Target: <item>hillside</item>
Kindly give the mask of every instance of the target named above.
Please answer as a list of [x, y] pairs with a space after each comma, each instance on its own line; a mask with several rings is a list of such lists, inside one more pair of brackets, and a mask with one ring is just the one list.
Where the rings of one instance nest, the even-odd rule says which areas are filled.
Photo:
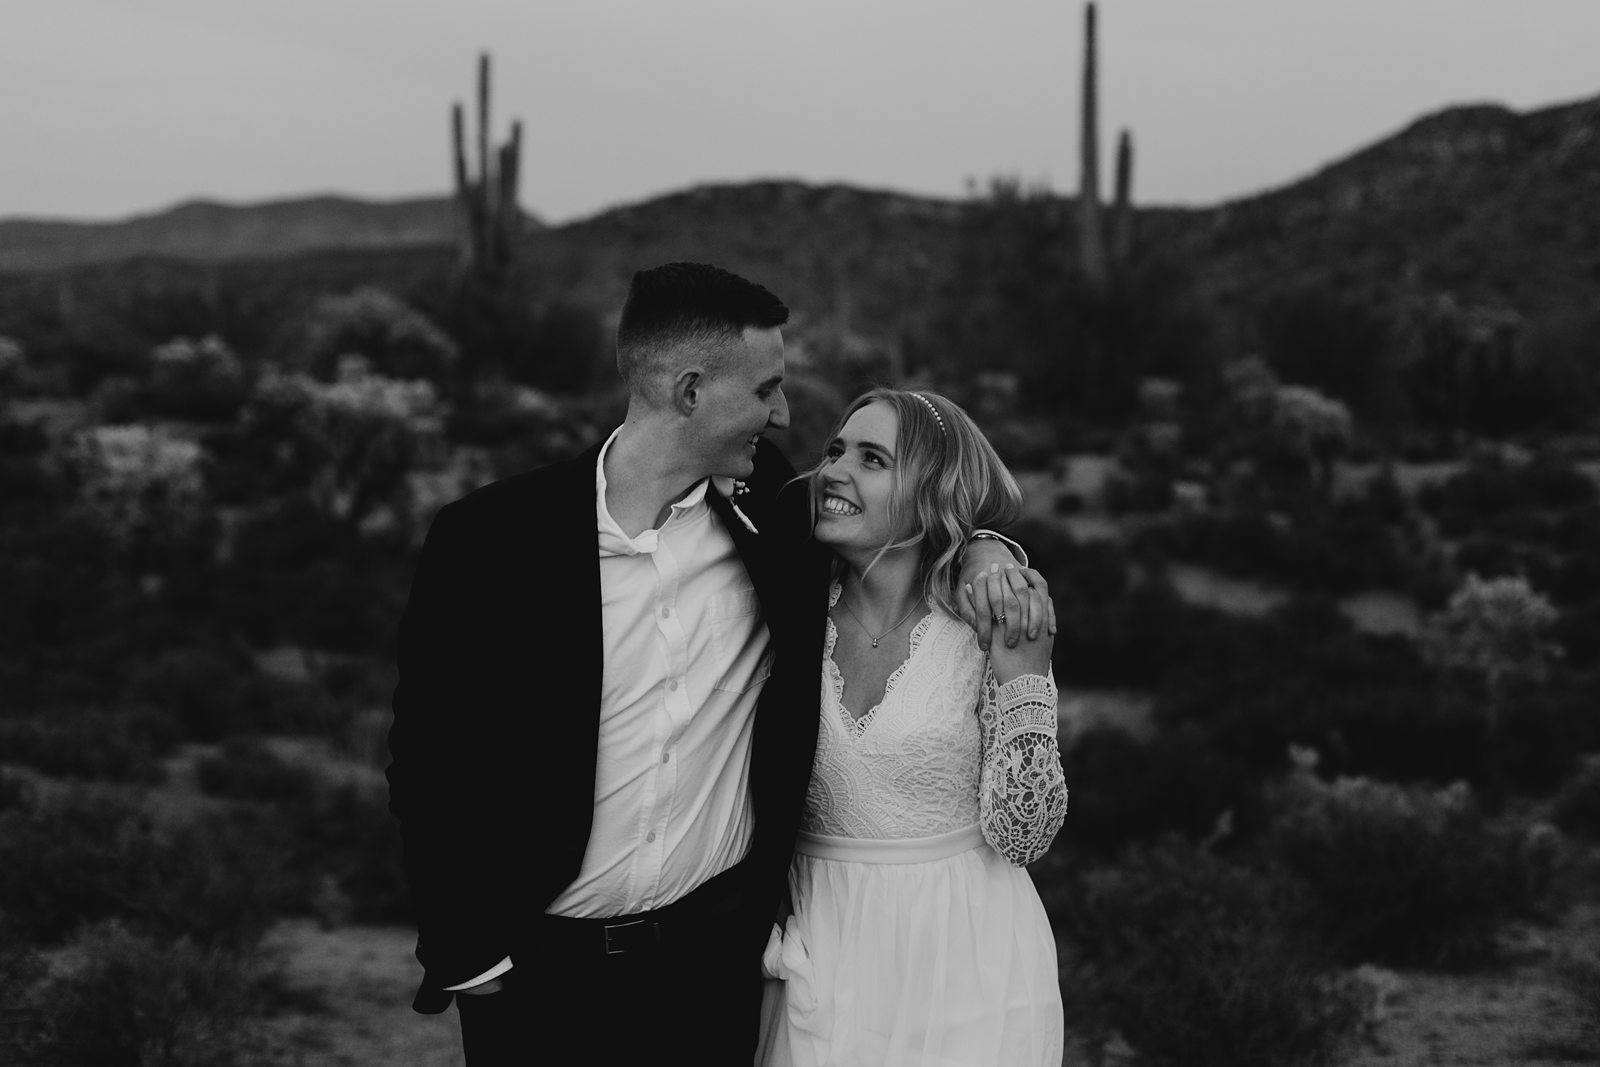
[[246, 205], [233, 205], [201, 200], [187, 202], [162, 212], [111, 222], [85, 222], [0, 218], [0, 270], [28, 271], [116, 261], [145, 256], [208, 261], [255, 257], [286, 257], [323, 249], [399, 248], [452, 242], [454, 222], [453, 201], [440, 197], [378, 203], [330, 195]]
[[1527, 312], [1575, 300], [1593, 300], [1600, 277], [1600, 97], [1525, 113], [1491, 105], [1457, 107], [1429, 115], [1289, 186], [1191, 215], [1150, 218], [1145, 227], [1146, 239], [1205, 266], [1203, 286], [1223, 299], [1243, 296], [1259, 288], [1323, 282], [1376, 286], [1398, 284], [1449, 290], [1469, 300], [1503, 300]]

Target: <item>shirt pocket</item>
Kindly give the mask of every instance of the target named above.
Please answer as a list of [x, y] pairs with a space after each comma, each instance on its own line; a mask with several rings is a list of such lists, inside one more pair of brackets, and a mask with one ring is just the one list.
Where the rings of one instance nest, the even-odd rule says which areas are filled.
[[712, 597], [709, 604], [711, 641], [717, 678], [714, 689], [742, 694], [764, 681], [771, 673], [772, 651], [768, 629], [761, 617], [760, 602], [753, 586]]

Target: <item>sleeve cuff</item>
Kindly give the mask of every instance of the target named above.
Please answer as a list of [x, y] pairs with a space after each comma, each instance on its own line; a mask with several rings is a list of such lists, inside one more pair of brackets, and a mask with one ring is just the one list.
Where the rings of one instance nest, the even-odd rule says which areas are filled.
[[448, 992], [457, 992], [469, 989], [485, 983], [509, 971], [512, 967], [512, 960], [508, 955], [493, 967], [474, 978], [459, 984], [443, 987]]
[[1018, 542], [995, 531], [984, 529], [976, 529], [967, 540], [969, 545], [972, 541], [986, 539], [999, 541], [1009, 549], [1017, 559], [1021, 566], [1030, 566], [1026, 552]]

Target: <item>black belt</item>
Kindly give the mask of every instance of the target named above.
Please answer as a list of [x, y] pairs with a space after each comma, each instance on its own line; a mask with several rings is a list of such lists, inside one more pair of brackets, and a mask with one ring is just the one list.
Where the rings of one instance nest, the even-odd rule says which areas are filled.
[[579, 918], [548, 914], [542, 917], [541, 932], [547, 946], [588, 955], [617, 956], [655, 951], [685, 933], [698, 930], [707, 922], [735, 914], [745, 905], [749, 866], [747, 860], [715, 876], [679, 900], [658, 909], [620, 916], [599, 918]]

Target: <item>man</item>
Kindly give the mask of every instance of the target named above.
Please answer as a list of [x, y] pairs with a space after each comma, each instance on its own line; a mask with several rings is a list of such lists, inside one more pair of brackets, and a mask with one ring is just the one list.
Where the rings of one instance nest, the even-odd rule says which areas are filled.
[[[815, 746], [828, 558], [810, 539], [804, 487], [764, 432], [787, 426], [782, 333], [788, 309], [765, 288], [706, 264], [670, 264], [636, 274], [617, 329], [617, 362], [630, 396], [626, 419], [608, 440], [573, 459], [493, 483], [440, 510], [423, 548], [400, 629], [389, 777], [419, 929], [417, 956], [426, 971], [414, 1007], [439, 1013], [456, 997], [469, 1066], [550, 1061], [631, 1064], [687, 1057], [697, 1064], [750, 1063], [760, 1005], [759, 959], [779, 903]], [[1014, 637], [1019, 627], [1019, 571], [996, 572], [975, 583]], [[975, 559], [1010, 558], [989, 541], [970, 553]]]

